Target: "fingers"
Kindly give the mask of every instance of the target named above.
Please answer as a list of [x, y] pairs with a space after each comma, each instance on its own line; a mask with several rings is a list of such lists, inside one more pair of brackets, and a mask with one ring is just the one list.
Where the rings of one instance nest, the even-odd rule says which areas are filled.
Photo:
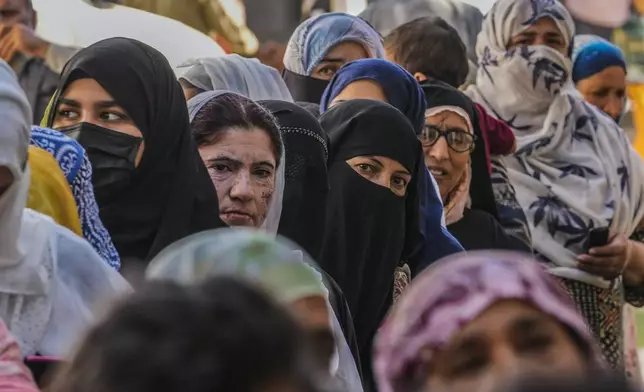
[[592, 265], [581, 263], [577, 267], [581, 270], [589, 273], [595, 275], [611, 280], [619, 276], [621, 272], [621, 270], [609, 266], [603, 265]]
[[16, 45], [14, 40], [10, 36], [0, 40], [0, 58], [1, 58], [8, 62], [12, 60], [14, 56], [16, 49]]
[[605, 257], [612, 256], [622, 255], [626, 253], [627, 242], [623, 236], [615, 236], [608, 245], [594, 248], [590, 249], [589, 254], [596, 256], [601, 256]]
[[5, 37], [9, 35], [13, 28], [14, 27], [10, 25], [0, 24], [0, 39], [4, 39]]

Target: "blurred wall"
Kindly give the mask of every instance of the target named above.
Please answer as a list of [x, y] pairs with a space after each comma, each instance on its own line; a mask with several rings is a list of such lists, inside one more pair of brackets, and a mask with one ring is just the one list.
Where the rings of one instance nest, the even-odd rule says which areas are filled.
[[275, 41], [283, 43], [287, 42], [295, 28], [299, 25], [301, 18], [301, 0], [244, 0], [246, 11], [247, 25], [256, 35], [261, 43], [269, 41]]

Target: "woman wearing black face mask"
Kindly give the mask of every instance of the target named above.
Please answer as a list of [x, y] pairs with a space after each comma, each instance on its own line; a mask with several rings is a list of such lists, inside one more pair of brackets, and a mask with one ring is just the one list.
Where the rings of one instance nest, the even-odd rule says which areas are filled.
[[46, 126], [55, 128], [77, 139], [87, 151], [93, 168], [93, 182], [102, 220], [110, 233], [122, 259], [149, 260], [166, 246], [188, 235], [207, 229], [224, 226], [218, 216], [218, 204], [215, 191], [190, 135], [188, 115], [182, 91], [167, 60], [156, 50], [135, 40], [120, 38], [114, 38], [99, 42], [77, 53], [67, 64], [63, 71], [53, 103], [44, 121]]

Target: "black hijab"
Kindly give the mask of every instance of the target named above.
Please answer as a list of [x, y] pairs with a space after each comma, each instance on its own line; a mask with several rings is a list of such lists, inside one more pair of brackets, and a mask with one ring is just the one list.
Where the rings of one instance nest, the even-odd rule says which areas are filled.
[[63, 70], [52, 107], [47, 117], [47, 126], [52, 126], [60, 97], [69, 84], [78, 79], [91, 78], [101, 85], [130, 116], [143, 135], [145, 149], [140, 163], [133, 173], [131, 181], [123, 192], [108, 202], [99, 206], [101, 219], [109, 232], [122, 259], [148, 261], [168, 245], [186, 236], [201, 231], [225, 226], [219, 218], [218, 203], [216, 192], [191, 136], [186, 103], [182, 90], [167, 60], [160, 52], [138, 41], [124, 38], [113, 38], [101, 41], [81, 50], [68, 62]]
[[471, 167], [472, 171], [470, 187], [471, 208], [484, 211], [488, 213], [498, 220], [498, 214], [492, 186], [492, 183], [487, 161], [485, 141], [479, 123], [476, 109], [473, 102], [468, 97], [458, 90], [447, 84], [436, 80], [429, 80], [422, 83], [421, 86], [425, 94], [427, 105], [427, 109], [443, 106], [454, 106], [463, 109], [468, 115], [473, 127], [473, 132], [476, 137], [475, 148], [471, 153]]
[[298, 102], [300, 101], [310, 103], [319, 104], [326, 88], [329, 84], [330, 80], [325, 80], [319, 79], [309, 76], [297, 74], [285, 69], [282, 74], [284, 81], [288, 88], [294, 100]]
[[282, 211], [278, 233], [292, 240], [299, 245], [316, 260], [319, 260], [326, 224], [326, 209], [329, 187], [327, 171], [328, 149], [329, 144], [328, 137], [315, 117], [306, 110], [294, 103], [274, 100], [259, 102], [274, 115], [278, 122], [286, 150], [285, 185]]
[[[329, 176], [331, 188], [327, 210], [327, 227], [320, 265], [334, 278], [344, 292], [353, 316], [363, 369], [366, 381], [370, 376], [371, 344], [374, 336], [392, 302], [395, 268], [408, 258], [421, 240], [420, 232], [417, 176], [421, 153], [421, 145], [409, 120], [395, 108], [382, 102], [370, 100], [351, 100], [333, 107], [321, 117], [320, 122], [330, 138], [332, 151], [329, 166]], [[404, 197], [396, 196], [393, 192], [362, 177], [347, 164], [345, 160], [364, 155], [384, 156], [400, 162], [413, 176]]]

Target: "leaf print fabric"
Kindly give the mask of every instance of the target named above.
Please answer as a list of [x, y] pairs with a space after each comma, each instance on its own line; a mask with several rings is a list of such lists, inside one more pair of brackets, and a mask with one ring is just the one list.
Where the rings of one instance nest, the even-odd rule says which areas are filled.
[[625, 133], [610, 119], [603, 115], [577, 95], [570, 79], [570, 59], [552, 48], [539, 45], [506, 49], [507, 42], [541, 18], [546, 16], [555, 22], [568, 44], [573, 40], [574, 26], [569, 14], [560, 2], [553, 0], [499, 0], [486, 16], [477, 45], [477, 53], [482, 61], [476, 84], [469, 87], [467, 92], [470, 97], [513, 129], [517, 142], [516, 155], [503, 158], [509, 181], [516, 191], [518, 203], [525, 212], [531, 231], [534, 250], [550, 263], [550, 273], [561, 277], [605, 288], [610, 287], [610, 282], [577, 269], [576, 257], [586, 250], [589, 232], [592, 228], [609, 226], [612, 232], [630, 236], [644, 217], [644, 164], [632, 148]]

